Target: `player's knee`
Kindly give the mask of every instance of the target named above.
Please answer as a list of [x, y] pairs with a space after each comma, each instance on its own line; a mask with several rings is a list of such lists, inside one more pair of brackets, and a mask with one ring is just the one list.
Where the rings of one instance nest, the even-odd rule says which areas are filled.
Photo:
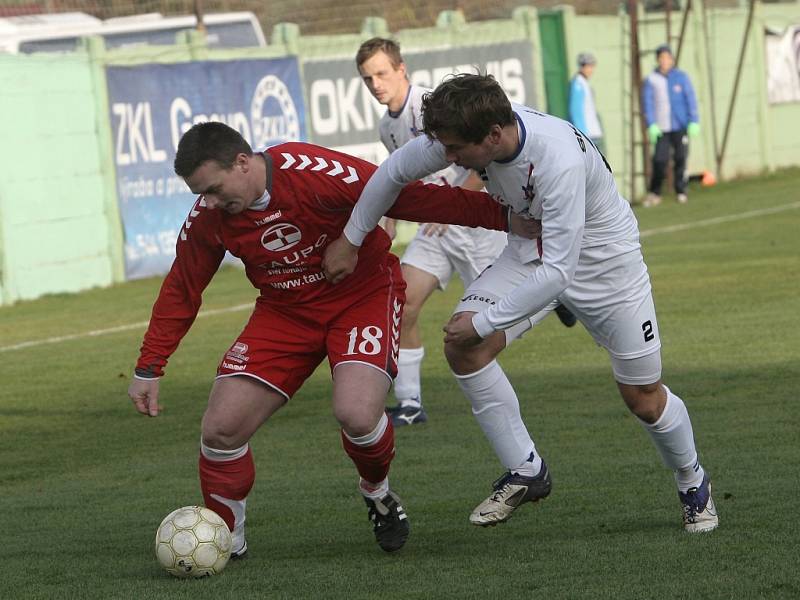
[[379, 409], [352, 403], [335, 403], [333, 412], [334, 417], [347, 434], [351, 436], [361, 436], [370, 433], [375, 427], [383, 411], [383, 404]]
[[628, 407], [638, 418], [647, 423], [655, 423], [660, 417], [663, 412], [665, 404], [666, 396], [659, 381], [650, 384], [625, 386], [622, 390], [624, 399]]
[[230, 450], [238, 448], [248, 441], [236, 428], [204, 415], [202, 426], [202, 439], [204, 444], [209, 447], [220, 450]]
[[422, 307], [422, 303], [416, 303], [418, 304], [411, 303], [407, 300], [403, 308], [402, 324], [401, 325], [402, 330], [408, 330], [416, 326]]
[[444, 350], [445, 356], [452, 371], [458, 375], [464, 375], [472, 373], [478, 370], [490, 362], [491, 359], [487, 360], [480, 346], [467, 346], [451, 343], [444, 343]]
[[467, 375], [478, 371], [487, 365], [499, 355], [506, 346], [506, 332], [500, 331], [489, 336], [476, 345], [464, 345], [447, 342], [443, 345], [445, 356], [452, 371], [458, 375]]

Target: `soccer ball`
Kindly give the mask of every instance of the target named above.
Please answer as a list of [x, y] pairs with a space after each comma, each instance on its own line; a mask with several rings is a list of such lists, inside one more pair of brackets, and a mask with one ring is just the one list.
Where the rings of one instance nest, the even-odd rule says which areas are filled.
[[232, 543], [231, 534], [225, 522], [218, 514], [207, 508], [196, 506], [185, 506], [174, 511], [165, 517], [157, 530], [155, 542], [156, 557], [161, 565], [170, 574], [180, 578], [197, 578], [219, 574], [224, 568], [230, 558]]

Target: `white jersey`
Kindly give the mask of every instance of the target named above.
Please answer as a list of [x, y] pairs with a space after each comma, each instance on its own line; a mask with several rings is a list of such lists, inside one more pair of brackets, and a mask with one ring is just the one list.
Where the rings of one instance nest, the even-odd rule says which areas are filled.
[[[387, 111], [382, 117], [379, 122], [380, 139], [390, 154], [413, 139], [423, 135], [422, 129], [422, 114], [421, 109], [423, 96], [431, 90], [422, 87], [410, 85], [403, 107], [397, 112]], [[421, 178], [425, 183], [447, 184], [454, 187], [462, 185], [467, 179], [471, 171], [452, 164], [439, 171]]]
[[[506, 233], [497, 231], [451, 225], [441, 235], [427, 236], [421, 228], [409, 244], [400, 261], [432, 275], [438, 280], [440, 289], [445, 289], [455, 271], [459, 274], [465, 286], [470, 285], [481, 272], [493, 261], [506, 245]], [[410, 85], [402, 108], [398, 112], [387, 111], [379, 122], [380, 139], [391, 154], [414, 139], [425, 135], [422, 131], [422, 99], [429, 89]], [[443, 169], [420, 178], [427, 183], [441, 185], [460, 186], [466, 182], [472, 171], [456, 165], [446, 165]]]
[[[505, 162], [493, 161], [481, 174], [487, 191], [499, 202], [510, 207], [513, 212], [542, 220], [542, 234], [540, 240], [530, 240], [509, 234], [509, 251], [523, 264], [538, 260], [542, 263], [526, 281], [512, 292], [474, 317], [473, 323], [479, 335], [484, 337], [543, 309], [569, 286], [577, 271], [640, 250], [638, 224], [628, 203], [619, 193], [609, 166], [596, 148], [570, 123], [520, 105], [513, 105], [519, 133], [519, 145], [516, 153]], [[344, 232], [349, 241], [359, 245], [394, 201], [405, 184], [440, 170], [448, 165], [442, 143], [419, 136], [392, 154], [371, 178], [356, 205]]]

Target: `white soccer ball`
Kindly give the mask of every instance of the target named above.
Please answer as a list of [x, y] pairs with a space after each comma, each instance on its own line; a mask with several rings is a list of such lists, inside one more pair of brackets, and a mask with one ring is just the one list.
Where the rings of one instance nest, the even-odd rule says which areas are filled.
[[155, 550], [158, 561], [167, 572], [179, 578], [197, 578], [219, 574], [224, 568], [230, 557], [232, 545], [231, 534], [225, 522], [218, 514], [207, 508], [196, 506], [185, 506], [174, 511], [165, 517], [157, 530], [155, 542]]

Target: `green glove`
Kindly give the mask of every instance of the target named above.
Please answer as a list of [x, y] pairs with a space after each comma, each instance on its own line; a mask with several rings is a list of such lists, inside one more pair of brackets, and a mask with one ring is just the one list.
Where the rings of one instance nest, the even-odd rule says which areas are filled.
[[700, 133], [700, 125], [695, 122], [690, 122], [687, 127], [687, 132], [690, 137], [697, 137]]
[[663, 134], [663, 133], [657, 124], [654, 123], [648, 127], [647, 132], [649, 139], [651, 144], [656, 145], [657, 141]]

